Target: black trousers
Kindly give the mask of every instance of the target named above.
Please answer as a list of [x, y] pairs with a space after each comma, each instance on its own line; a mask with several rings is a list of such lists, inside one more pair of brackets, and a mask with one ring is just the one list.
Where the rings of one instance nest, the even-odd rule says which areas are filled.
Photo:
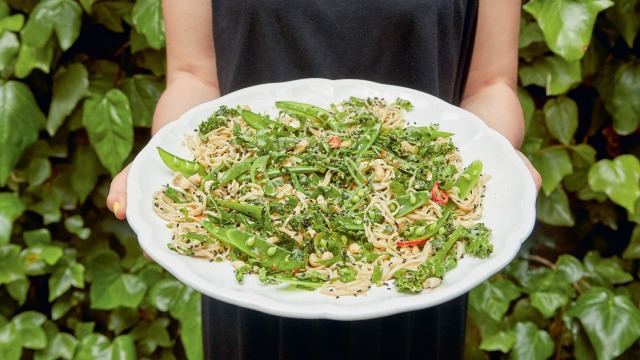
[[465, 336], [467, 296], [464, 295], [436, 307], [369, 320], [355, 321], [317, 320], [287, 318], [274, 316], [221, 302], [203, 295], [202, 300], [203, 333], [204, 337], [204, 354], [206, 360], [225, 359], [254, 359], [258, 360], [283, 359], [383, 359], [387, 360], [406, 359], [441, 359], [454, 360], [463, 358]]

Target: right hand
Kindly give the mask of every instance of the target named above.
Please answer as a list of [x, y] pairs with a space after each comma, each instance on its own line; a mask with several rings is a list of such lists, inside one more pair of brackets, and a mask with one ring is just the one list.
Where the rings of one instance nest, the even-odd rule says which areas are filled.
[[128, 173], [131, 165], [129, 164], [118, 174], [114, 177], [111, 183], [109, 193], [106, 200], [107, 206], [114, 214], [118, 219], [122, 220], [126, 218], [126, 208], [127, 204], [126, 195], [126, 185]]

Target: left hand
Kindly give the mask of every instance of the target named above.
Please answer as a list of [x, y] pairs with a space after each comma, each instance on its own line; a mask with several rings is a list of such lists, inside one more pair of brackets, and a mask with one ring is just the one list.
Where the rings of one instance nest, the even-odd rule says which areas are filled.
[[523, 153], [518, 150], [516, 150], [518, 154], [525, 164], [529, 170], [534, 180], [537, 192], [541, 189], [542, 181], [541, 176], [537, 170], [535, 168], [530, 161]]

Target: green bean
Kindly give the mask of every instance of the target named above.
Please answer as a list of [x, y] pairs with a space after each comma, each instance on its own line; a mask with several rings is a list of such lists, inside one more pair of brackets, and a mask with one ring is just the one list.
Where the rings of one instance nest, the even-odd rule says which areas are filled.
[[199, 174], [202, 176], [206, 176], [207, 172], [205, 167], [194, 161], [190, 161], [179, 157], [168, 152], [160, 147], [157, 147], [160, 157], [167, 167], [171, 170], [175, 172], [180, 172], [186, 177], [190, 177], [195, 174]]
[[445, 258], [455, 242], [459, 239], [462, 234], [462, 232], [465, 228], [462, 226], [458, 226], [451, 234], [441, 249], [439, 249], [433, 257], [434, 261], [444, 261]]
[[[318, 167], [312, 166], [292, 166], [288, 167], [282, 167], [279, 169], [267, 169], [266, 176], [270, 178], [276, 177], [285, 174], [296, 174], [311, 173], [321, 171], [322, 169]], [[236, 179], [240, 182], [242, 182], [251, 180], [250, 174], [243, 174]]]
[[352, 177], [355, 181], [358, 186], [362, 186], [364, 182], [365, 179], [362, 173], [359, 169], [357, 165], [351, 158], [347, 157], [344, 158], [346, 166], [347, 164], [347, 169]]

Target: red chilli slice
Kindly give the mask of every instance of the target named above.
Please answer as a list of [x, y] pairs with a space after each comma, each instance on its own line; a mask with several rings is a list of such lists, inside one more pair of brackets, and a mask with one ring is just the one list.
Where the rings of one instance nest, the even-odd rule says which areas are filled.
[[435, 203], [444, 205], [448, 203], [449, 197], [449, 195], [447, 191], [441, 190], [438, 182], [435, 182], [435, 183], [431, 191], [431, 193], [432, 199]]
[[398, 246], [409, 246], [425, 244], [430, 238], [424, 238], [426, 239], [415, 240], [401, 241], [397, 241], [396, 244]]

